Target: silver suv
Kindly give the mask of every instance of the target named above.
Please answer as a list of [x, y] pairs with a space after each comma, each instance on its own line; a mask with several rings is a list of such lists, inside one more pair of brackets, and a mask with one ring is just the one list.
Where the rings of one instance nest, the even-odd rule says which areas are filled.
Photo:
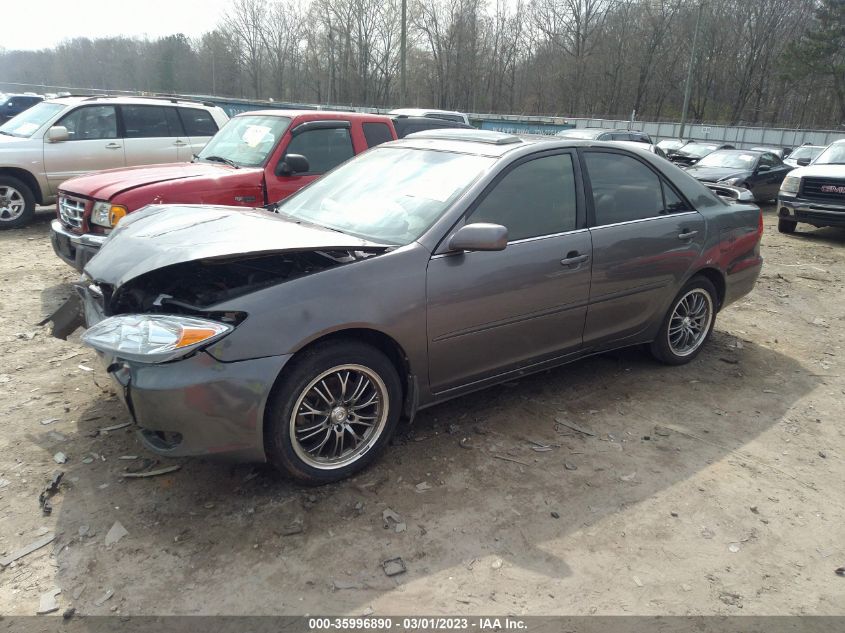
[[189, 161], [228, 120], [226, 113], [214, 104], [159, 97], [70, 96], [43, 101], [0, 126], [0, 230], [22, 226], [32, 220], [35, 206], [54, 203], [59, 185], [67, 179], [94, 171], [148, 164]]

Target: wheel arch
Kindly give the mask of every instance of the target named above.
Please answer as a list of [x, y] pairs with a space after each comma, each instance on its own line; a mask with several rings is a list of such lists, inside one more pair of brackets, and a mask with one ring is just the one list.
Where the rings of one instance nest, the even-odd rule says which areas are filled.
[[[418, 394], [418, 388], [415, 378], [412, 374], [409, 360], [405, 351], [399, 343], [392, 337], [379, 330], [365, 327], [355, 327], [335, 331], [321, 335], [311, 340], [298, 349], [278, 374], [270, 391], [267, 401], [271, 401], [281, 387], [286, 377], [296, 365], [298, 359], [305, 353], [317, 346], [332, 341], [350, 341], [361, 342], [371, 346], [380, 351], [385, 355], [397, 371], [403, 391], [402, 398], [403, 415], [410, 420], [415, 413]], [[266, 406], [262, 423], [262, 437], [266, 434], [269, 421], [269, 412]]]
[[719, 311], [724, 302], [726, 294], [726, 282], [724, 274], [716, 268], [710, 267], [705, 267], [695, 271], [689, 278], [687, 282], [694, 277], [699, 276], [706, 278], [713, 284], [717, 291], [717, 302], [716, 311]]
[[0, 167], [0, 176], [9, 176], [18, 179], [29, 187], [34, 197], [37, 204], [42, 205], [44, 198], [41, 189], [35, 176], [25, 169], [13, 167]]

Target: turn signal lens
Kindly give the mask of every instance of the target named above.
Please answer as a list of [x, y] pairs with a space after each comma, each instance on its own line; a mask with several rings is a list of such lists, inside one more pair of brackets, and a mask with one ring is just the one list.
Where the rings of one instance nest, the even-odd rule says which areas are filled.
[[127, 212], [126, 207], [118, 205], [111, 205], [109, 215], [109, 220], [111, 227], [116, 226], [121, 219], [126, 216]]

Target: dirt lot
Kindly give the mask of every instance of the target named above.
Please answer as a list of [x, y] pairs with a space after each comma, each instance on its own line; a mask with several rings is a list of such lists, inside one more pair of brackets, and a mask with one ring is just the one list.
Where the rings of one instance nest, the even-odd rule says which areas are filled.
[[[845, 580], [833, 571], [845, 563], [845, 431], [843, 366], [845, 231], [808, 229], [792, 238], [779, 235], [767, 209], [763, 274], [754, 293], [719, 316], [713, 340], [697, 361], [683, 368], [662, 367], [637, 350], [605, 355], [451, 402], [421, 414], [412, 428], [404, 428], [382, 462], [352, 481], [318, 489], [300, 490], [267, 468], [183, 459], [177, 472], [148, 479], [121, 478], [149, 457], [129, 429], [97, 431], [129, 420], [93, 354], [77, 340], [59, 341], [35, 324], [69, 294], [74, 273], [52, 255], [46, 217], [28, 229], [0, 233], [0, 421], [0, 554], [5, 556], [53, 532], [55, 541], [0, 571], [0, 614], [35, 614], [41, 594], [57, 588], [59, 612], [72, 605], [81, 614], [362, 614], [845, 614]], [[39, 509], [38, 496], [57, 469], [65, 472], [48, 517]], [[408, 572], [387, 578], [380, 563], [402, 557]], [[383, 510], [395, 510], [407, 529], [383, 528]], [[115, 521], [129, 532], [114, 544], [104, 544]], [[69, 460], [60, 467], [53, 458], [60, 450]]]

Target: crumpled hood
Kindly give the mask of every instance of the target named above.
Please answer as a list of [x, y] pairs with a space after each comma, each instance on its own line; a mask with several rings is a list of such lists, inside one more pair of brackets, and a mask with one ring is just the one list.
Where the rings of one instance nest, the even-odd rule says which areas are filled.
[[687, 173], [700, 180], [711, 182], [717, 182], [724, 179], [736, 177], [745, 178], [751, 173], [746, 170], [739, 170], [735, 168], [715, 167], [703, 167], [698, 165], [694, 165], [686, 169]]
[[62, 191], [99, 200], [110, 200], [116, 195], [135, 188], [168, 181], [192, 178], [205, 178], [216, 179], [262, 170], [248, 168], [236, 169], [226, 165], [201, 162], [194, 163], [172, 163], [107, 170], [81, 176], [66, 181], [59, 187]]
[[108, 283], [116, 288], [141, 275], [171, 265], [203, 259], [224, 258], [241, 255], [256, 255], [289, 251], [383, 249], [388, 247], [339, 232], [311, 225], [294, 223], [268, 211], [235, 207], [198, 205], [151, 205], [124, 218], [103, 245], [98, 254], [89, 261], [83, 272], [95, 281]]

